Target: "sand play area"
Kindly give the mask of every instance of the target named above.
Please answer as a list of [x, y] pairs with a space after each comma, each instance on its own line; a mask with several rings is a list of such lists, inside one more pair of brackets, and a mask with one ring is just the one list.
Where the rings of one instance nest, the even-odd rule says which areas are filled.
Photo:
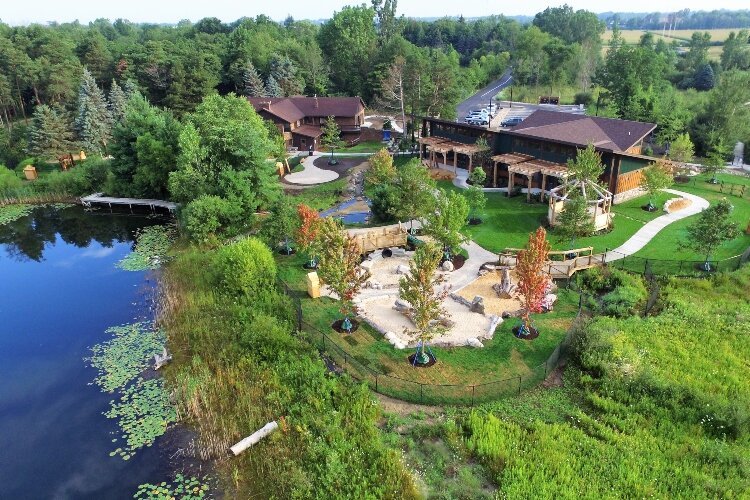
[[[398, 248], [393, 248], [391, 257], [384, 257], [382, 250], [371, 253], [362, 265], [371, 272], [371, 278], [355, 299], [361, 317], [385, 336], [388, 341], [398, 348], [414, 347], [418, 341], [408, 331], [413, 330], [414, 326], [407, 313], [401, 312], [395, 307], [398, 296], [399, 279], [408, 271], [413, 252]], [[500, 315], [489, 311], [473, 311], [471, 307], [472, 296], [466, 301], [448, 296], [443, 303], [447, 313], [446, 322], [449, 326], [447, 331], [431, 341], [431, 345], [444, 346], [469, 346], [482, 347], [481, 340], [493, 338], [495, 328], [501, 322]], [[465, 272], [457, 271], [449, 272], [437, 271], [447, 279], [444, 285], [452, 286], [452, 281], [465, 280]]]
[[[492, 314], [500, 316], [505, 312], [515, 315], [522, 307], [521, 300], [515, 296], [512, 298], [501, 298], [492, 287], [501, 281], [501, 273], [498, 271], [490, 271], [455, 293], [470, 302], [476, 296], [482, 296], [486, 314]], [[515, 271], [511, 270], [510, 275], [513, 283], [517, 284], [518, 280]]]

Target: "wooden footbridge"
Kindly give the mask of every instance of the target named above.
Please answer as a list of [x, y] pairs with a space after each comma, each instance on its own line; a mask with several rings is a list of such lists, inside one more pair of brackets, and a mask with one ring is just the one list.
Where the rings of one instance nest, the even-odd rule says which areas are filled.
[[94, 194], [79, 198], [81, 202], [85, 207], [89, 207], [97, 205], [102, 206], [107, 206], [111, 209], [114, 206], [128, 206], [132, 212], [133, 207], [147, 207], [151, 210], [164, 209], [171, 213], [175, 211], [179, 205], [175, 203], [162, 200], [150, 199], [118, 198], [103, 196], [103, 193], [94, 193]]
[[[603, 266], [605, 263], [606, 254], [593, 254], [593, 247], [587, 247], [585, 248], [562, 251], [549, 251], [550, 260], [546, 264], [545, 271], [554, 279], [566, 279], [571, 277], [575, 272], [595, 267]], [[510, 248], [506, 248], [500, 255], [500, 265], [515, 266], [517, 262], [517, 254], [522, 249]]]

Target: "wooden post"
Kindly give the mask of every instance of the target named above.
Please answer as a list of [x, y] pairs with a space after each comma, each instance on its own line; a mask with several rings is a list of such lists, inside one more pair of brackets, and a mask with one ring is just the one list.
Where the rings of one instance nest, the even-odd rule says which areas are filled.
[[546, 186], [547, 175], [543, 172], [542, 177], [541, 191], [540, 198], [540, 202], [544, 203], [544, 193]]
[[493, 187], [497, 188], [497, 172], [498, 162], [496, 161], [494, 162], [493, 177]]
[[508, 187], [507, 196], [510, 197], [511, 195], [511, 191], [513, 186], [514, 178], [514, 173], [509, 171], [509, 176]]
[[468, 155], [469, 159], [469, 172], [471, 175], [472, 169], [473, 155], [470, 154]]
[[458, 171], [457, 170], [457, 158], [458, 152], [454, 150], [453, 151], [454, 156], [453, 160], [454, 172]]
[[447, 166], [447, 151], [443, 150], [442, 154], [444, 159], [444, 163], [443, 164]]
[[531, 196], [531, 195], [532, 175], [527, 175], [528, 180], [527, 189], [527, 202], [530, 202]]

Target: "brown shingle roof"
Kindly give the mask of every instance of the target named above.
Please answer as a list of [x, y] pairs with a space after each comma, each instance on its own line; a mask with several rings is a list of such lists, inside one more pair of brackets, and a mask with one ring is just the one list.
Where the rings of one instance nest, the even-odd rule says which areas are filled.
[[342, 117], [354, 117], [364, 109], [364, 104], [360, 97], [298, 97], [276, 98], [258, 98], [250, 97], [249, 101], [257, 111], [264, 110], [290, 123], [306, 117], [325, 117], [329, 116]]
[[543, 110], [538, 110], [533, 113], [520, 124], [510, 130], [514, 135], [558, 141], [579, 146], [586, 146], [591, 143], [598, 149], [613, 151], [625, 151], [635, 145], [644, 137], [656, 128], [655, 124], [599, 117], [595, 117]]
[[316, 138], [322, 135], [322, 129], [319, 127], [308, 125], [302, 125], [291, 131], [293, 132], [291, 133], [301, 135], [307, 137]]

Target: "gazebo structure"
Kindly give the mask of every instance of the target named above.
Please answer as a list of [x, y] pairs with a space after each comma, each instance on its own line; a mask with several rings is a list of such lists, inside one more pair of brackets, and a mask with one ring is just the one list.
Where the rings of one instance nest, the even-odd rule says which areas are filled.
[[474, 144], [469, 144], [453, 141], [439, 137], [420, 137], [418, 141], [420, 145], [420, 156], [424, 156], [422, 148], [424, 145], [430, 153], [429, 163], [431, 167], [437, 167], [437, 161], [436, 154], [443, 155], [443, 164], [448, 165], [448, 154], [453, 152], [453, 162], [454, 172], [457, 172], [457, 166], [458, 154], [464, 154], [468, 156], [469, 162], [468, 169], [471, 173], [473, 160], [473, 155], [486, 149]]
[[611, 210], [613, 199], [612, 193], [598, 185], [596, 182], [588, 180], [580, 181], [576, 178], [549, 191], [549, 198], [548, 219], [551, 226], [556, 225], [559, 214], [564, 211], [564, 204], [569, 198], [572, 192], [578, 190], [588, 203], [588, 211], [593, 219], [595, 230], [597, 231], [605, 229], [609, 227], [612, 219]]
[[525, 162], [533, 159], [535, 157], [519, 153], [505, 153], [507, 154], [496, 155], [491, 157], [491, 161], [493, 162], [493, 187], [497, 187], [497, 178], [498, 164], [503, 164], [509, 167], [516, 164]]
[[508, 188], [508, 196], [511, 196], [512, 189], [514, 185], [515, 175], [522, 175], [527, 177], [527, 201], [531, 201], [531, 188], [534, 175], [538, 174], [542, 174], [541, 193], [541, 201], [543, 201], [544, 194], [547, 182], [547, 177], [550, 176], [557, 178], [564, 182], [569, 178], [570, 174], [568, 168], [564, 165], [543, 160], [533, 159], [508, 166], [509, 177]]

